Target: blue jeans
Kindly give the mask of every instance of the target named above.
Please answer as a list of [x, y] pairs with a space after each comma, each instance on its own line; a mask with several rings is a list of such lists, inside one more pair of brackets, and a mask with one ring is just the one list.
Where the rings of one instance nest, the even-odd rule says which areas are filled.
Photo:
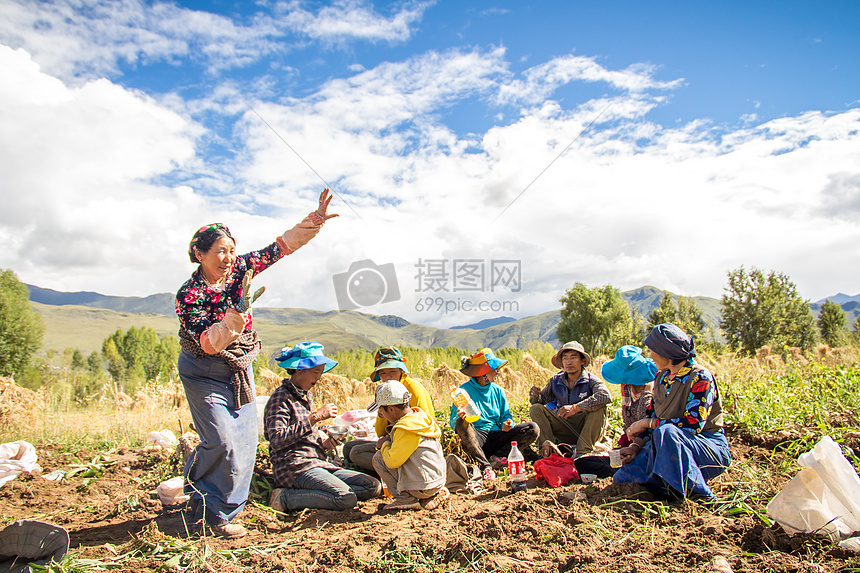
[[[207, 356], [198, 359], [184, 350], [179, 355], [178, 369], [184, 388], [195, 428], [201, 441], [186, 462], [183, 473], [186, 480], [185, 493], [191, 496], [189, 507], [193, 522], [205, 517], [206, 524], [217, 525], [231, 521], [243, 508], [247, 500], [255, 462], [258, 436], [256, 404], [254, 400], [238, 409], [234, 395], [231, 371], [223, 359]], [[253, 383], [253, 374], [249, 366], [248, 373]]]
[[285, 510], [296, 510], [308, 508], [317, 509], [342, 510], [354, 508], [358, 502], [377, 497], [381, 494], [381, 483], [375, 478], [363, 473], [345, 469], [330, 470], [318, 467], [304, 471], [294, 479], [294, 486], [282, 490], [280, 500]]
[[641, 484], [656, 491], [667, 485], [685, 497], [702, 498], [713, 496], [707, 481], [723, 473], [731, 462], [728, 442], [723, 432], [703, 433], [697, 434], [670, 424], [664, 424], [655, 430], [634, 460], [618, 469], [613, 477], [614, 482], [619, 483], [629, 482]]

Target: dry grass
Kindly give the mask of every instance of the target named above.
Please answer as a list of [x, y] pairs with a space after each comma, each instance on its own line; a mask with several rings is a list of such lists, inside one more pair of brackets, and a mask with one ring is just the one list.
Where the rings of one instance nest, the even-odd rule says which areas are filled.
[[12, 431], [32, 425], [38, 417], [38, 413], [44, 410], [44, 400], [41, 394], [21, 387], [15, 384], [12, 377], [2, 377], [0, 381], [0, 432]]
[[[149, 431], [168, 428], [178, 435], [188, 428], [191, 420], [181, 383], [148, 383], [129, 398], [116, 385], [108, 384], [83, 405], [64, 402], [44, 389], [35, 392], [16, 386], [11, 379], [3, 378], [0, 382], [0, 441], [12, 441], [22, 439], [36, 443], [103, 443], [128, 446], [144, 444]], [[799, 370], [845, 364], [856, 364], [860, 358], [858, 348], [832, 348], [822, 345], [807, 359], [788, 349], [784, 355], [774, 354], [770, 348], [762, 348], [756, 356], [747, 358], [729, 353], [717, 354], [701, 353], [697, 360], [716, 375], [728, 398], [733, 394], [744, 395], [732, 390], [754, 386], [764, 392], [780, 377], [801, 376]], [[357, 380], [329, 373], [324, 375], [314, 392], [316, 406], [332, 402], [342, 411], [364, 408], [372, 401], [376, 383], [367, 378]], [[496, 382], [505, 389], [512, 406], [525, 403], [531, 385], [542, 387], [555, 372], [524, 353], [519, 371], [505, 366]], [[428, 355], [415, 370], [430, 374], [423, 381], [438, 410], [447, 411], [451, 403], [449, 387], [462, 384], [468, 378], [444, 363], [433, 368]], [[281, 382], [281, 376], [262, 367], [257, 380], [257, 395], [268, 396]], [[597, 374], [608, 357], [594, 357], [589, 370]], [[614, 396], [618, 396], [618, 387], [610, 383], [609, 388]], [[735, 400], [735, 406], [745, 405]]]
[[102, 443], [116, 446], [141, 444], [150, 431], [168, 428], [178, 434], [180, 423], [188, 429], [191, 419], [181, 384], [147, 384], [131, 398], [114, 385], [106, 385], [87, 407], [83, 408], [72, 405], [60, 405], [55, 397], [42, 390], [35, 392], [19, 387], [10, 379], [3, 379], [0, 388], [0, 441], [24, 440], [33, 443], [75, 444], [80, 443]]

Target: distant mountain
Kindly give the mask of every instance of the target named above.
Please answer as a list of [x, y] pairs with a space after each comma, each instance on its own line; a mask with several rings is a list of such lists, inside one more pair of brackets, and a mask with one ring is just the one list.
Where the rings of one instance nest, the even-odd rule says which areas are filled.
[[816, 304], [822, 304], [828, 300], [836, 303], [840, 305], [844, 305], [845, 303], [856, 302], [860, 303], [860, 294], [852, 296], [847, 295], [843, 293], [839, 293], [836, 295], [827, 297], [816, 302]]
[[120, 312], [149, 313], [175, 317], [175, 294], [165, 293], [156, 294], [145, 297], [126, 297], [108, 296], [93, 292], [61, 292], [26, 284], [30, 292], [29, 300], [42, 304], [56, 306], [74, 305], [112, 310]]
[[[317, 340], [333, 351], [349, 348], [373, 349], [383, 343], [424, 348], [454, 346], [465, 349], [513, 347], [525, 348], [533, 341], [545, 341], [557, 347], [556, 329], [560, 319], [560, 310], [555, 310], [516, 320], [506, 316], [486, 320], [471, 325], [443, 329], [412, 323], [398, 316], [388, 315], [382, 316], [353, 311], [322, 311], [294, 308], [254, 308], [255, 324], [269, 353], [303, 340]], [[100, 349], [103, 340], [118, 328], [126, 330], [132, 325], [153, 327], [159, 334], [176, 334], [178, 326], [173, 307], [174, 295], [165, 293], [142, 297], [111, 297], [92, 292], [65, 293], [28, 285], [35, 309], [43, 315], [47, 327], [42, 348], [61, 350], [71, 346], [87, 353]], [[652, 286], [621, 292], [623, 299], [646, 319], [667, 292]], [[710, 297], [692, 297], [709, 326], [719, 335], [720, 300]], [[860, 312], [860, 300], [842, 303], [849, 325], [853, 325]], [[820, 311], [821, 303], [813, 303], [809, 305], [816, 314]]]
[[[466, 349], [476, 349], [482, 347], [525, 347], [534, 340], [541, 340], [556, 345], [555, 331], [559, 318], [559, 311], [554, 311], [478, 330], [464, 329], [443, 329], [411, 323], [400, 317], [390, 315], [380, 316], [352, 311], [317, 311], [306, 309], [274, 308], [254, 308], [254, 323], [264, 343], [265, 352], [271, 355], [283, 347], [304, 340], [316, 340], [333, 351], [351, 348], [362, 348], [369, 351], [383, 344], [391, 344], [424, 348], [454, 346]], [[34, 301], [33, 306], [42, 316], [46, 325], [46, 332], [43, 341], [43, 350], [52, 349], [78, 348], [85, 354], [100, 350], [103, 340], [118, 329], [127, 330], [130, 326], [151, 327], [160, 335], [177, 335], [178, 322], [175, 316], [169, 317], [162, 314], [126, 312], [78, 305], [46, 304]], [[100, 304], [104, 298], [87, 301]]]
[[517, 320], [511, 317], [499, 317], [490, 319], [486, 319], [470, 325], [449, 327], [451, 329], [468, 329], [479, 330], [505, 323], [512, 322]]
[[[657, 308], [667, 292], [652, 286], [645, 286], [637, 289], [622, 292], [621, 295], [631, 308], [637, 310], [642, 317], [646, 319], [653, 310]], [[697, 296], [690, 297], [702, 313], [703, 319], [716, 335], [718, 340], [721, 338], [719, 326], [721, 306], [720, 300], [712, 297]]]

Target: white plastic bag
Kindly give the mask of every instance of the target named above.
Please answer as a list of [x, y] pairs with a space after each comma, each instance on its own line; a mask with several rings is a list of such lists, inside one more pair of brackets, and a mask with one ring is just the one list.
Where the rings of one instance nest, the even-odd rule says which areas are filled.
[[351, 410], [343, 413], [338, 416], [332, 421], [332, 425], [344, 425], [348, 426], [350, 434], [354, 437], [366, 440], [375, 440], [377, 437], [375, 431], [375, 421], [377, 416], [377, 412], [369, 412], [365, 409], [359, 410]]
[[335, 425], [350, 425], [366, 419], [374, 419], [378, 416], [376, 412], [370, 412], [365, 409], [359, 410], [351, 410], [343, 413], [336, 417], [332, 424]]
[[183, 477], [178, 476], [167, 480], [159, 484], [156, 489], [157, 494], [163, 506], [174, 506], [184, 503], [190, 499], [190, 496], [184, 494], [183, 490], [184, 482]]
[[40, 472], [41, 468], [37, 464], [37, 455], [34, 446], [27, 442], [18, 440], [20, 441], [0, 444], [0, 487], [10, 480], [14, 479], [23, 472], [33, 473], [34, 472]]
[[151, 431], [148, 437], [149, 442], [155, 443], [166, 450], [175, 448], [178, 442], [178, 441], [174, 433], [168, 429], [163, 429], [162, 431]]
[[786, 485], [770, 502], [767, 507], [768, 515], [783, 526], [788, 533], [811, 532], [827, 534], [835, 541], [850, 535], [855, 531], [860, 531], [860, 478], [839, 447], [829, 436], [824, 436], [811, 451], [801, 455], [798, 459], [799, 465], [806, 467]]

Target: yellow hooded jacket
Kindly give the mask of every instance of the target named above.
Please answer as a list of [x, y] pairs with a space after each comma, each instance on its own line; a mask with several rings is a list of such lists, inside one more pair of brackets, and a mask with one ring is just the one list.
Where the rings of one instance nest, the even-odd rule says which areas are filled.
[[[410, 407], [414, 408], [418, 408], [425, 412], [429, 413], [432, 417], [434, 413], [432, 399], [429, 393], [420, 381], [414, 379], [404, 374], [400, 381], [407, 389], [411, 395], [409, 403]], [[381, 437], [389, 434], [388, 421], [378, 414], [375, 423], [375, 429], [377, 436]]]
[[394, 469], [402, 466], [418, 448], [424, 440], [434, 440], [438, 443], [441, 433], [434, 419], [424, 411], [417, 409], [413, 409], [413, 413], [405, 415], [391, 427], [391, 441], [384, 443], [380, 449], [383, 459], [387, 467]]

